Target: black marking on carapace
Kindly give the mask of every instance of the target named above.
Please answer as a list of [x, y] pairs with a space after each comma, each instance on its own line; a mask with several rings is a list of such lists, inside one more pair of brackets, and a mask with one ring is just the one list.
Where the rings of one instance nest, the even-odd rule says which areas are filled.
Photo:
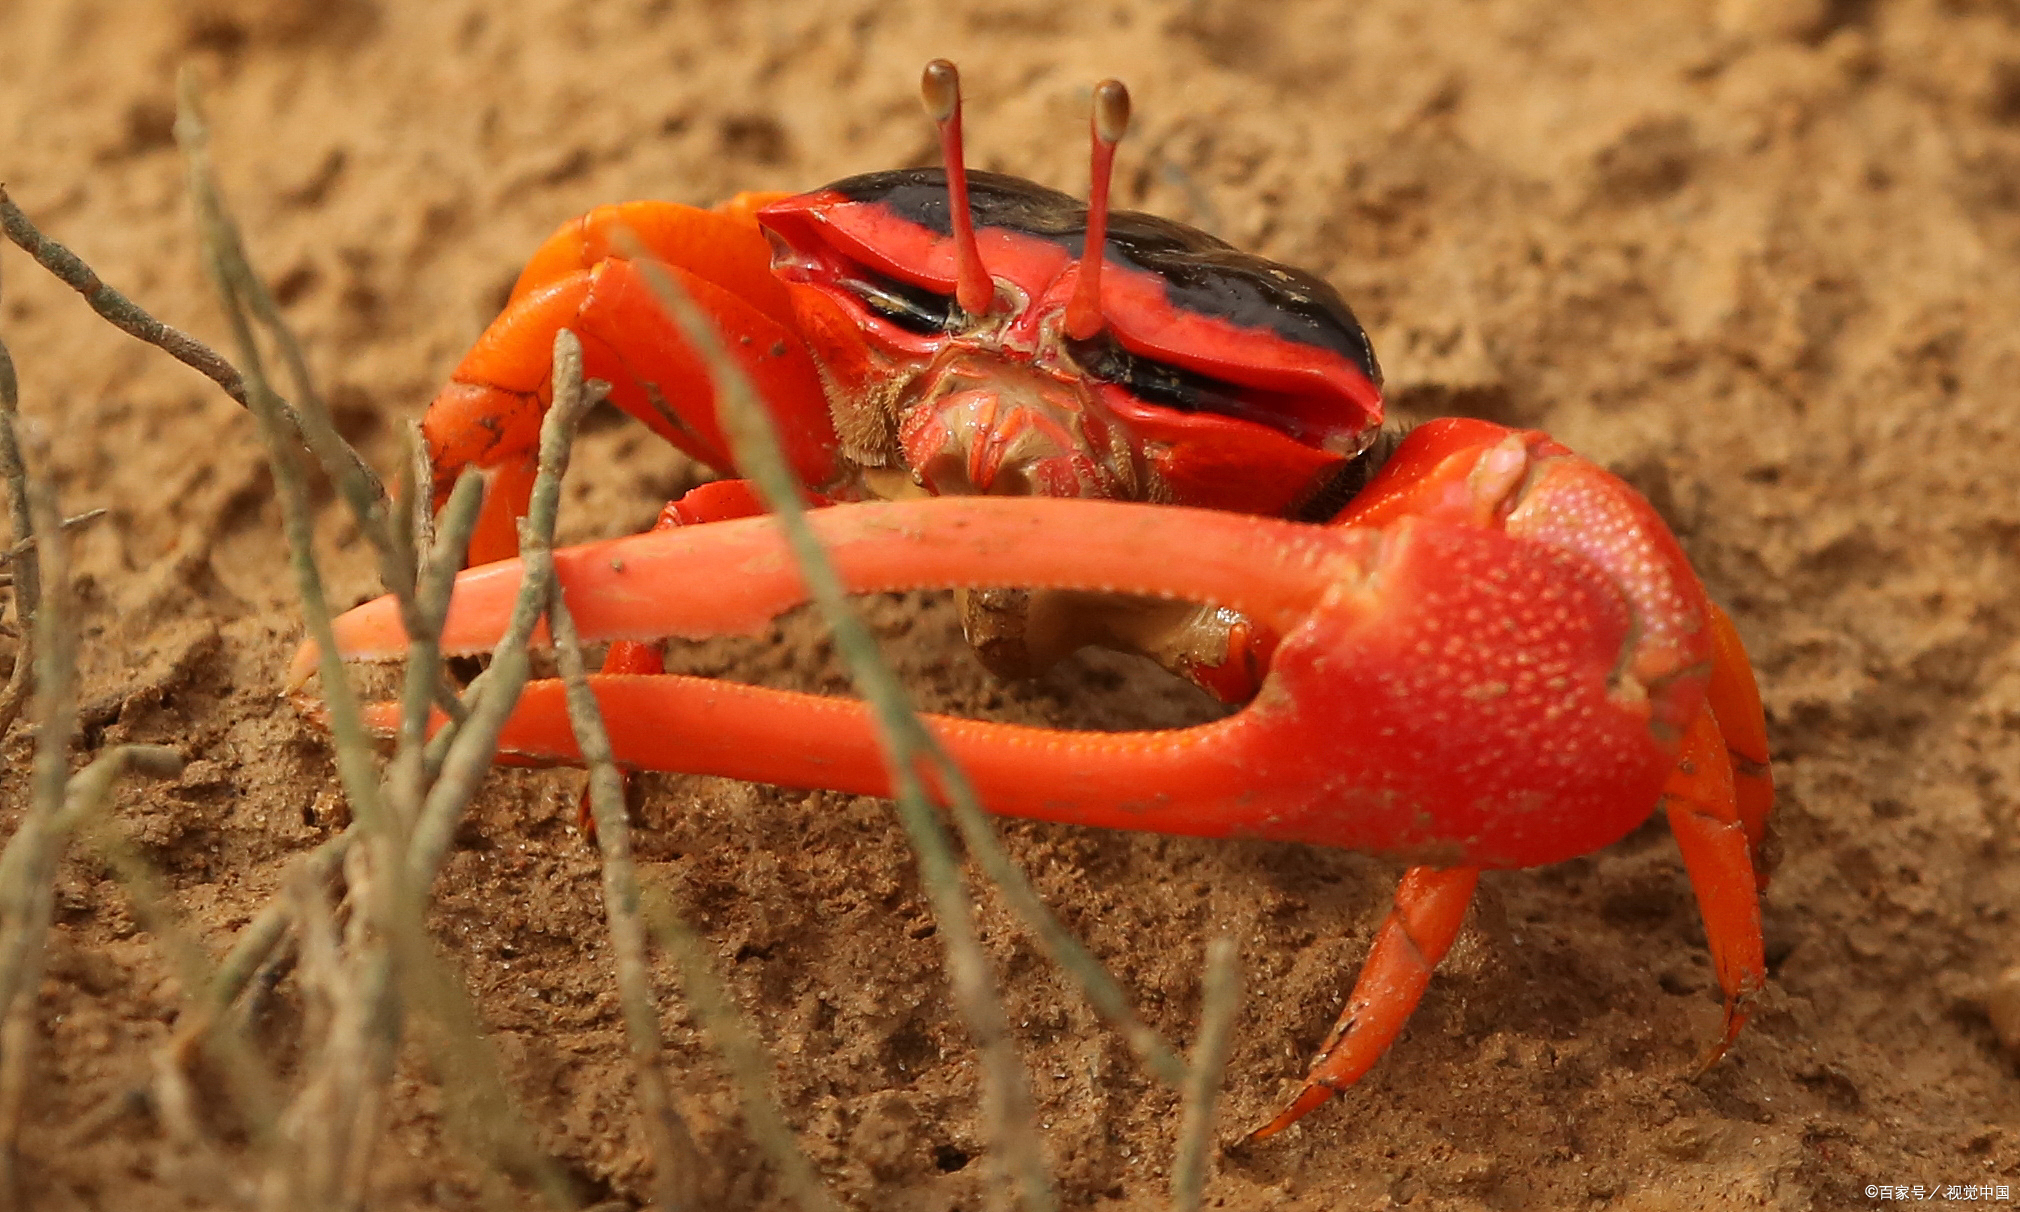
[[[1369, 337], [1337, 290], [1316, 276], [1239, 250], [1196, 228], [1141, 212], [1117, 210], [1110, 213], [1105, 254], [1111, 261], [1159, 275], [1174, 306], [1250, 328], [1266, 329], [1289, 341], [1335, 352], [1353, 362], [1376, 387], [1382, 380]], [[1014, 176], [973, 170], [968, 174], [971, 212], [976, 227], [1001, 227], [1057, 243], [1078, 260], [1085, 246], [1087, 205], [1071, 196]], [[854, 201], [882, 203], [898, 217], [943, 235], [952, 233], [944, 172], [939, 167], [870, 173], [845, 179], [827, 187]]]

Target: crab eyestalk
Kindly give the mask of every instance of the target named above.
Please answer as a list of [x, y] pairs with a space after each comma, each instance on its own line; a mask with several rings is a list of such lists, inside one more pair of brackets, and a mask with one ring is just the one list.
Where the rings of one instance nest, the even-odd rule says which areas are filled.
[[1065, 330], [1071, 339], [1085, 341], [1098, 334], [1103, 326], [1099, 284], [1106, 238], [1110, 187], [1115, 149], [1127, 131], [1130, 114], [1130, 99], [1126, 87], [1118, 80], [1108, 78], [1095, 87], [1090, 122], [1092, 141], [1090, 197], [1085, 242], [1077, 283], [1066, 313]]
[[981, 260], [970, 207], [962, 137], [962, 105], [958, 68], [947, 59], [935, 59], [926, 66], [921, 77], [921, 94], [926, 109], [939, 130], [949, 197], [949, 218], [957, 255], [957, 278], [956, 301], [969, 316], [985, 316], [994, 300], [994, 285]]

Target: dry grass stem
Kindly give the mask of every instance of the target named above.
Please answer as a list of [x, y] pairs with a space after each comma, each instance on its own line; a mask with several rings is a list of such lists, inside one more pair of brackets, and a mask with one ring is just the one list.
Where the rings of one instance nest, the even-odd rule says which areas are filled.
[[[497, 739], [516, 704], [532, 669], [528, 649], [547, 607], [552, 561], [543, 568], [527, 566], [508, 626], [494, 650], [489, 668], [465, 697], [465, 719], [440, 752], [439, 774], [420, 812], [407, 858], [411, 884], [417, 891], [432, 884], [466, 805], [495, 758]], [[545, 431], [528, 513], [521, 523], [522, 543], [551, 545], [560, 499], [557, 463], [549, 459]], [[437, 559], [429, 592], [442, 594], [431, 606], [446, 612], [454, 565]], [[444, 532], [467, 544], [468, 533], [456, 516], [448, 516]], [[607, 386], [593, 380], [584, 387], [598, 399]], [[439, 633], [440, 615], [435, 615], [435, 630]], [[335, 655], [325, 650], [326, 663]]]
[[428, 552], [436, 543], [435, 510], [434, 503], [436, 488], [432, 459], [420, 420], [408, 420], [405, 430], [409, 453], [400, 482], [403, 492], [401, 498], [405, 503], [409, 524], [398, 531], [407, 534], [418, 551]]
[[[364, 843], [344, 855], [356, 927], [345, 947], [350, 979], [305, 1083], [301, 1106], [321, 1106], [311, 1119], [345, 1127], [303, 1139], [316, 1153], [280, 1174], [268, 1194], [282, 1206], [349, 1205], [361, 1194], [380, 1129], [387, 1082], [405, 1023], [403, 998], [435, 1022], [438, 1053], [454, 1090], [469, 1095], [451, 1109], [489, 1165], [537, 1184], [553, 1206], [568, 1206], [572, 1197], [553, 1162], [533, 1147], [487, 1047], [467, 993], [445, 972], [424, 931], [427, 881], [409, 887], [408, 823], [422, 813], [411, 801], [388, 814], [386, 792], [379, 784], [376, 757], [355, 695], [345, 678], [312, 545], [312, 522], [296, 448], [288, 439], [280, 402], [267, 381], [248, 309], [271, 323], [278, 318], [242, 251], [236, 228], [216, 189], [193, 83], [186, 74], [175, 132], [183, 147], [209, 268], [220, 292], [244, 366], [245, 396], [267, 440], [293, 566], [310, 636], [319, 648], [323, 700], [335, 742], [337, 767]], [[327, 425], [327, 414], [315, 406], [295, 421], [341, 485], [356, 454]], [[381, 571], [400, 597], [409, 631], [422, 635], [412, 572], [395, 566], [396, 548], [380, 532]], [[453, 824], [492, 754], [487, 742], [473, 771], [457, 767], [453, 748], [446, 768], [466, 775], [440, 812]], [[384, 531], [383, 497], [375, 492], [345, 491], [363, 532]], [[306, 384], [306, 369], [286, 336], [277, 334], [285, 359]], [[485, 695], [508, 713], [517, 689], [511, 695]], [[426, 802], [436, 805], [445, 788], [437, 784]], [[458, 744], [475, 740], [465, 728]]]
[[[603, 861], [603, 887], [619, 995], [645, 1131], [654, 1157], [658, 1206], [668, 1210], [694, 1207], [702, 1197], [699, 1156], [689, 1130], [674, 1108], [663, 1068], [664, 1052], [652, 997], [646, 933], [639, 909], [639, 888], [624, 805], [623, 782], [597, 702], [589, 684], [581, 644], [553, 567], [552, 534], [527, 526], [522, 535], [522, 559], [529, 581], [536, 576], [548, 586], [547, 614], [574, 734], [589, 770], [589, 795]], [[583, 390], [581, 346], [574, 333], [563, 328], [554, 340], [553, 399], [542, 426], [539, 479], [558, 496], [576, 426], [591, 400]]]
[[[239, 934], [193, 1012], [177, 1022], [177, 1046], [188, 1048], [201, 1038], [241, 994], [284, 939], [293, 920], [290, 902], [283, 897], [270, 901]], [[326, 882], [340, 869], [349, 850], [360, 836], [355, 825], [295, 861], [296, 877]]]
[[[101, 815], [82, 819], [79, 831], [110, 870], [131, 904], [135, 920], [151, 937], [179, 983], [186, 1007], [193, 1007], [211, 982], [211, 962], [199, 943], [183, 927], [155, 869], [115, 823]], [[202, 1039], [203, 1056], [214, 1064], [244, 1130], [257, 1149], [268, 1147], [281, 1104], [277, 1081], [251, 1044], [228, 1024]], [[161, 1051], [166, 1059], [158, 1069], [185, 1072], [190, 1056], [175, 1049], [172, 1043]], [[157, 1089], [157, 1098], [168, 1104], [175, 1103], [175, 1091]]]
[[1194, 1045], [1182, 1099], [1182, 1111], [1172, 1181], [1172, 1199], [1175, 1212], [1195, 1212], [1200, 1207], [1212, 1153], [1213, 1112], [1220, 1091], [1241, 993], [1241, 979], [1237, 949], [1232, 939], [1219, 936], [1207, 946], [1199, 1036]]
[[[521, 584], [511, 619], [484, 675], [480, 693], [475, 683], [466, 699], [467, 717], [442, 752], [438, 775], [419, 813], [406, 859], [410, 889], [415, 896], [424, 896], [444, 860], [464, 810], [495, 758], [497, 741], [532, 672], [528, 648], [547, 605], [546, 578], [529, 569]], [[537, 477], [532, 510], [522, 524], [522, 531], [551, 534], [558, 505], [558, 491], [550, 492], [543, 502]], [[339, 658], [326, 648], [324, 661]]]
[[[185, 333], [162, 322], [107, 284], [71, 250], [42, 233], [13, 202], [0, 184], [0, 231], [60, 280], [82, 295], [97, 314], [128, 334], [157, 347], [213, 381], [240, 405], [252, 408], [248, 390], [239, 370], [213, 349]], [[276, 398], [276, 405], [293, 433], [305, 432], [293, 407]], [[354, 465], [376, 481], [368, 466], [353, 452]]]
[[[59, 526], [66, 533], [108, 515], [108, 509], [100, 507], [63, 519]], [[16, 558], [34, 550], [37, 542], [32, 535], [19, 540], [12, 547], [0, 552], [0, 567], [13, 562]], [[0, 347], [0, 359], [5, 357], [4, 347]]]
[[288, 416], [265, 375], [264, 364], [245, 306], [246, 279], [253, 276], [239, 249], [236, 229], [217, 190], [208, 154], [208, 132], [198, 109], [192, 77], [184, 74], [175, 132], [186, 162], [188, 187], [197, 216], [207, 268], [223, 302], [243, 367], [243, 398], [259, 423], [273, 469], [291, 561], [310, 636], [321, 648], [322, 690], [336, 744], [338, 773], [354, 813], [370, 834], [379, 828], [381, 809], [373, 751], [357, 700], [344, 679], [331, 625], [331, 615], [313, 550], [313, 523], [304, 474], [289, 435], [301, 432], [301, 418]]
[[[19, 1186], [16, 1162], [20, 1122], [35, 1034], [35, 1002], [46, 956], [46, 938], [53, 915], [54, 881], [61, 843], [55, 829], [69, 778], [69, 745], [76, 726], [76, 637], [68, 597], [68, 568], [63, 542], [51, 541], [37, 554], [48, 581], [33, 614], [37, 734], [31, 774], [31, 797], [25, 817], [0, 862], [0, 922], [6, 927], [0, 941], [0, 1059], [0, 1191], [11, 1195]], [[53, 488], [46, 480], [27, 477], [24, 470], [19, 489], [31, 534], [57, 535], [60, 518]], [[0, 428], [13, 432], [11, 407], [0, 420]]]
[[[14, 616], [19, 635], [14, 664], [4, 688], [0, 690], [0, 739], [4, 737], [22, 711], [31, 690], [34, 665], [32, 622], [39, 599], [40, 567], [35, 554], [35, 535], [29, 509], [26, 474], [16, 423], [18, 415], [18, 381], [12, 358], [4, 342], [0, 342], [0, 477], [5, 480], [15, 547], [21, 550], [12, 567]], [[4, 189], [0, 189], [0, 203], [4, 203]]]
[[74, 780], [69, 773], [69, 750], [76, 728], [76, 631], [70, 603], [67, 551], [62, 538], [68, 528], [104, 513], [100, 510], [65, 521], [59, 512], [52, 484], [29, 476], [18, 429], [18, 381], [9, 350], [0, 342], [0, 476], [4, 476], [16, 540], [5, 556], [13, 563], [19, 643], [6, 690], [0, 692], [0, 736], [13, 723], [31, 689], [37, 693], [37, 729], [28, 811], [0, 857], [0, 1196], [18, 1197], [17, 1143], [29, 1085], [30, 1063], [39, 1029], [36, 1005], [53, 913], [54, 883], [65, 840], [78, 824], [109, 800], [112, 784], [127, 770], [180, 773], [181, 756], [156, 746], [121, 746], [105, 753]]
[[659, 888], [645, 890], [644, 914], [654, 937], [679, 966], [684, 992], [695, 1017], [711, 1036], [736, 1088], [750, 1135], [774, 1166], [788, 1197], [804, 1212], [839, 1212], [839, 1206], [823, 1186], [807, 1156], [799, 1148], [774, 1094], [768, 1058], [744, 1014], [730, 997], [701, 940]]
[[[873, 637], [847, 601], [847, 592], [806, 521], [799, 485], [788, 468], [769, 413], [703, 313], [670, 277], [646, 256], [633, 235], [619, 244], [644, 273], [650, 288], [708, 368], [718, 395], [720, 421], [739, 469], [748, 474], [781, 526], [795, 559], [864, 697], [869, 700], [889, 760], [901, 819], [919, 858], [921, 879], [939, 925], [953, 994], [982, 1058], [984, 1120], [997, 1146], [998, 1163], [1028, 1212], [1052, 1209], [1057, 1204], [1035, 1128], [1025, 1075], [975, 929], [971, 904], [951, 841], [933, 805], [920, 769], [938, 751], [896, 678], [881, 659]], [[945, 758], [934, 768], [942, 785], [967, 791], [965, 781]]]
[[[358, 702], [342, 676], [341, 661], [335, 652], [330, 612], [313, 548], [313, 519], [297, 446], [290, 438], [305, 432], [300, 414], [288, 418], [270, 385], [247, 308], [254, 275], [243, 255], [237, 230], [219, 194], [208, 156], [208, 132], [200, 113], [192, 76], [182, 75], [175, 134], [184, 156], [189, 190], [198, 221], [207, 268], [218, 291], [243, 364], [245, 397], [266, 441], [298, 592], [311, 636], [323, 647], [323, 693], [336, 743], [336, 766], [367, 846], [389, 859], [399, 848], [400, 822], [388, 819], [380, 793], [376, 763]], [[309, 1066], [303, 1090], [288, 1116], [289, 1156], [269, 1169], [268, 1206], [335, 1207], [338, 1194], [333, 1175], [349, 1172], [352, 1151], [371, 1146], [354, 1140], [348, 1131], [327, 1131], [303, 1140], [295, 1115], [307, 1106], [329, 1124], [355, 1125], [361, 1108], [376, 1102], [363, 1090], [366, 1081], [384, 1081], [397, 1050], [399, 1016], [389, 1002], [393, 982], [386, 940], [379, 936], [357, 960], [369, 978], [350, 993], [373, 1004], [353, 1015], [333, 1018], [331, 1032]], [[390, 927], [398, 880], [373, 882], [385, 900], [358, 899], [365, 916]]]
[[453, 722], [468, 718], [460, 700], [448, 689], [441, 660], [439, 638], [453, 586], [454, 572], [460, 565], [483, 502], [484, 486], [481, 476], [468, 475], [457, 484], [445, 510], [443, 543], [420, 564], [415, 591], [418, 630], [410, 634], [398, 747], [387, 776], [389, 796], [410, 836], [418, 821], [431, 774], [425, 757], [432, 704], [445, 699], [454, 709], [447, 713]]

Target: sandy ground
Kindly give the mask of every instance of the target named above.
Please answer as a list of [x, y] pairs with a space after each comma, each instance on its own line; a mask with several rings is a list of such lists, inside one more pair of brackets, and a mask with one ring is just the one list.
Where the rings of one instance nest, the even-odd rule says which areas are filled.
[[[967, 69], [974, 162], [1080, 191], [1087, 85], [1108, 73], [1130, 81], [1139, 114], [1118, 187], [1124, 199], [1329, 276], [1367, 320], [1403, 414], [1464, 412], [1543, 427], [1633, 480], [1660, 507], [1749, 642], [1767, 698], [1787, 855], [1766, 906], [1773, 987], [1732, 1057], [1699, 1081], [1689, 1072], [1719, 1013], [1694, 906], [1671, 841], [1657, 824], [1604, 853], [1542, 871], [1494, 874], [1405, 1039], [1361, 1086], [1276, 1144], [1222, 1158], [1208, 1201], [1223, 1208], [1867, 1208], [1867, 1184], [2020, 1184], [2020, 1086], [1986, 1016], [1991, 978], [2014, 960], [2020, 705], [2020, 410], [2020, 7], [2008, 0], [1758, 0], [1630, 5], [1513, 0], [1291, 0], [1283, 5], [837, 0], [771, 7], [720, 2], [372, 4], [371, 0], [27, 0], [0, 7], [0, 176], [31, 215], [164, 318], [220, 343], [225, 330], [200, 272], [168, 123], [176, 64], [203, 69], [225, 182], [349, 432], [378, 461], [498, 305], [522, 258], [561, 219], [601, 201], [795, 188], [933, 157], [912, 89], [923, 60], [949, 54]], [[84, 753], [123, 739], [173, 743], [193, 760], [179, 784], [123, 791], [118, 809], [206, 943], [219, 950], [273, 892], [289, 861], [346, 819], [323, 742], [276, 693], [299, 624], [278, 541], [278, 512], [250, 419], [201, 379], [112, 331], [10, 247], [0, 324], [21, 368], [24, 412], [45, 425], [66, 505], [112, 511], [76, 544], [86, 623]], [[972, 1054], [952, 1009], [909, 853], [884, 803], [695, 779], [648, 779], [639, 823], [647, 872], [699, 920], [774, 1056], [785, 1110], [821, 1171], [855, 1207], [947, 1210], [984, 1204]], [[1390, 893], [1394, 867], [1350, 854], [1009, 824], [1013, 853], [1169, 1036], [1191, 1037], [1204, 944], [1223, 931], [1240, 942], [1248, 977], [1223, 1110], [1226, 1136], [1274, 1109], [1331, 1021]], [[463, 965], [532, 1118], [589, 1192], [642, 1200], [646, 1174], [602, 933], [596, 862], [572, 828], [575, 775], [497, 774], [449, 864], [434, 925]], [[67, 864], [40, 1017], [48, 1042], [24, 1140], [38, 1208], [202, 1207], [149, 1118], [114, 1115], [177, 1014], [179, 987], [99, 866]], [[981, 908], [1067, 1207], [1162, 1207], [1177, 1109], [1065, 988], [998, 901]], [[928, 707], [1108, 728], [1199, 718], [1191, 692], [1127, 661], [1085, 658], [1031, 686], [993, 685], [967, 654], [945, 601], [876, 602], [890, 650]], [[743, 1135], [728, 1082], [663, 970], [661, 994], [680, 1106], [721, 1171], [721, 1207], [776, 1207], [780, 1195]], [[576, 538], [641, 527], [696, 471], [627, 423], [588, 434], [563, 525]], [[377, 1179], [378, 1207], [473, 1207], [478, 1190], [419, 1065], [404, 1069]], [[751, 679], [841, 691], [846, 681], [817, 627], [792, 619], [764, 642], [705, 650], [689, 663]], [[377, 589], [345, 523], [323, 511], [340, 605]], [[19, 815], [26, 729], [9, 738], [0, 829]]]

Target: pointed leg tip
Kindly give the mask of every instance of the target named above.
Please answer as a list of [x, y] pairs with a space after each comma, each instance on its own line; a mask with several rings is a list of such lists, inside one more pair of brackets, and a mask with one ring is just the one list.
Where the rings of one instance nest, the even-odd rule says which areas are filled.
[[1243, 1148], [1262, 1143], [1276, 1136], [1300, 1120], [1307, 1114], [1332, 1098], [1334, 1090], [1317, 1083], [1307, 1083], [1292, 1102], [1270, 1121], [1241, 1137], [1235, 1147]]
[[589, 780], [586, 776], [577, 795], [576, 825], [584, 844], [594, 850], [600, 845]]
[[291, 661], [284, 684], [284, 692], [291, 697], [300, 698], [302, 690], [317, 671], [321, 656], [319, 647], [314, 640], [306, 640], [299, 646]]
[[1238, 1150], [1243, 1150], [1262, 1144], [1280, 1133], [1286, 1125], [1280, 1124], [1275, 1119], [1268, 1123], [1258, 1126], [1236, 1140], [1232, 1148]]
[[1703, 1078], [1723, 1059], [1729, 1049], [1729, 1042], [1722, 1040], [1713, 1044], [1696, 1062], [1692, 1076], [1693, 1081]]
[[1693, 1080], [1703, 1077], [1724, 1058], [1733, 1046], [1749, 1018], [1750, 1009], [1743, 1000], [1727, 1003], [1724, 1027], [1721, 1036], [1715, 1040], [1696, 1064]]

